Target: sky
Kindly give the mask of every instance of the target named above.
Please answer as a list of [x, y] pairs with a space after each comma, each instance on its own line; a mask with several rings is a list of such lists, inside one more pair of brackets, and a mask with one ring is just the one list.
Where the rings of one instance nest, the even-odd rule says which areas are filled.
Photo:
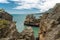
[[55, 3], [60, 3], [60, 0], [0, 0], [0, 8], [1, 8], [5, 9], [8, 13], [13, 14], [30, 14], [35, 13], [33, 14], [38, 13], [44, 12], [50, 9], [51, 8], [52, 8], [57, 4]]

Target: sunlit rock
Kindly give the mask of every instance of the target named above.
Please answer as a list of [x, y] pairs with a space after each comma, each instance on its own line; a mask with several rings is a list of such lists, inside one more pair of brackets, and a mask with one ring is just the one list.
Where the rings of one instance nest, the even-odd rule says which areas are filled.
[[60, 40], [60, 3], [56, 4], [57, 5], [53, 8], [51, 9], [54, 10], [50, 13], [51, 12], [43, 14], [42, 18], [41, 16], [40, 25], [40, 33], [39, 31], [40, 37], [39, 35], [40, 40]]

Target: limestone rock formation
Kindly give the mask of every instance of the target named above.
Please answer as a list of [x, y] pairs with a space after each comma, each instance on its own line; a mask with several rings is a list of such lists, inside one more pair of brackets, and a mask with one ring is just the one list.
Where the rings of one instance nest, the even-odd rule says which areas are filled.
[[34, 15], [32, 13], [31, 15], [27, 15], [26, 18], [25, 23], [24, 21], [24, 25], [32, 26], [36, 26], [39, 27], [39, 25], [40, 19], [36, 19]]
[[8, 13], [3, 9], [0, 9], [0, 19], [3, 19], [11, 21], [13, 20], [13, 16]]
[[17, 35], [19, 34], [16, 29], [16, 26], [14, 22], [12, 22], [5, 20], [0, 20], [0, 39], [1, 40], [1, 38], [4, 39], [10, 38], [9, 39], [13, 38], [11, 39], [16, 38], [14, 39], [18, 38]]
[[[18, 33], [16, 31], [15, 32], [9, 32], [9, 33], [7, 33], [7, 34], [6, 33], [1, 36], [0, 40], [35, 40], [35, 38], [34, 38], [34, 34], [33, 34], [34, 33], [31, 27], [28, 27], [22, 31], [21, 33]], [[7, 36], [7, 35], [9, 35]], [[4, 30], [3, 31], [4, 31]], [[6, 35], [5, 34], [6, 34]]]
[[[10, 38], [14, 39], [13, 38], [17, 39], [17, 35], [19, 34], [17, 31], [16, 27], [16, 23], [12, 21], [12, 19], [11, 15], [5, 12], [0, 10], [0, 40], [4, 39], [9, 40], [6, 38], [12, 39]], [[11, 21], [10, 19], [11, 17]], [[5, 15], [4, 16], [4, 14], [5, 14]], [[10, 18], [9, 19], [9, 17], [10, 17]], [[6, 18], [7, 18], [7, 19], [6, 20]]]
[[24, 32], [19, 33], [16, 28], [16, 22], [12, 21], [12, 15], [11, 15], [7, 13], [3, 10], [0, 10], [0, 40], [34, 40], [34, 35], [33, 31], [31, 27], [29, 27], [24, 30], [22, 31]]
[[52, 12], [47, 13], [47, 12], [44, 14], [43, 15], [41, 18], [40, 23], [40, 29], [39, 36], [40, 40], [60, 40], [60, 3], [55, 4], [57, 5], [52, 9]]
[[27, 27], [27, 28], [23, 30], [20, 34], [20, 39], [31, 40], [35, 40], [34, 35], [34, 33], [32, 27]]

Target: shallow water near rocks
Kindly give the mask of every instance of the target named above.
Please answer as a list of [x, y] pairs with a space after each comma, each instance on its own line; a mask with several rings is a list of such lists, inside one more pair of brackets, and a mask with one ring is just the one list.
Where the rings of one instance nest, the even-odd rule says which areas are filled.
[[[12, 14], [14, 22], [15, 20], [16, 22], [16, 27], [18, 31], [18, 32], [22, 32], [24, 29], [25, 28], [29, 26], [24, 26], [24, 21], [26, 17], [27, 14]], [[37, 37], [38, 35], [39, 28], [37, 27], [32, 27], [34, 32], [34, 36]], [[37, 17], [38, 17], [38, 15], [34, 15]]]

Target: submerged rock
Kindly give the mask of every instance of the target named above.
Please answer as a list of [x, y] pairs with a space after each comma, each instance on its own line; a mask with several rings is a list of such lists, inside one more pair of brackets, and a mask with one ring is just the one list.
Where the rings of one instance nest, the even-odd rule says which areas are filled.
[[40, 40], [60, 40], [60, 3], [57, 3], [55, 7], [53, 8], [51, 14], [50, 12], [48, 13], [43, 14], [42, 18], [41, 16], [40, 25], [40, 29], [39, 36]]

